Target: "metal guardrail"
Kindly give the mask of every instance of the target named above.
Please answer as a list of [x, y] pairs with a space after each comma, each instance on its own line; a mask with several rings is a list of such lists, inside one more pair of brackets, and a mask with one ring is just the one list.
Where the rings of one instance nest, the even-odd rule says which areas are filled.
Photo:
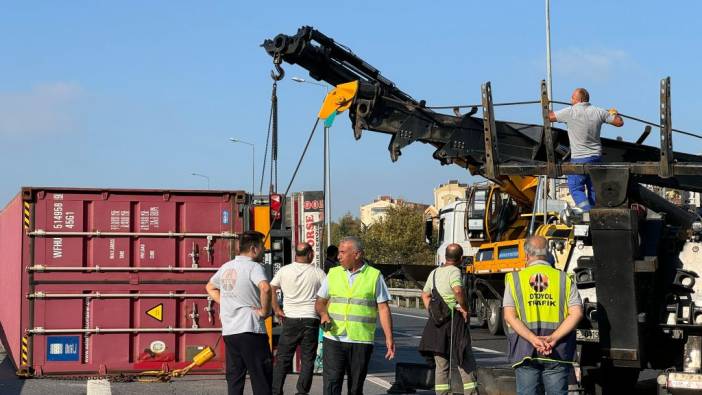
[[421, 298], [422, 290], [418, 289], [398, 288], [388, 288], [389, 291], [395, 305], [399, 307], [402, 305], [401, 303], [404, 298], [406, 307], [422, 308], [423, 303]]

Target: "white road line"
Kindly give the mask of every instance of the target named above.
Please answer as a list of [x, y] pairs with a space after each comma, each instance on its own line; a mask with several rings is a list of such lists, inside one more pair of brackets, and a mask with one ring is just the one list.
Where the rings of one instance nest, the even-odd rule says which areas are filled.
[[392, 384], [385, 380], [379, 377], [375, 376], [371, 374], [367, 374], [366, 379], [366, 380], [375, 384], [385, 389], [390, 389], [392, 386]]
[[403, 336], [408, 337], [419, 339], [421, 338], [421, 336], [415, 335], [407, 332], [395, 330], [393, 330], [394, 333], [399, 334]]
[[88, 380], [86, 385], [87, 395], [111, 395], [111, 386], [109, 381], [105, 379], [100, 380]]
[[395, 315], [414, 318], [425, 320], [429, 319], [427, 318], [429, 317], [421, 316], [411, 315], [407, 314], [393, 312], [390, 314]]
[[[496, 350], [486, 348], [478, 347], [472, 347], [473, 350], [486, 353], [495, 354], [500, 354], [500, 355], [504, 354], [503, 352]], [[421, 336], [412, 334], [412, 333], [402, 331], [394, 330], [393, 331], [394, 333], [407, 337], [409, 337], [417, 339], [421, 339]]]
[[504, 354], [503, 352], [491, 349], [484, 348], [478, 347], [472, 347], [472, 349], [478, 351], [487, 353], [498, 354]]

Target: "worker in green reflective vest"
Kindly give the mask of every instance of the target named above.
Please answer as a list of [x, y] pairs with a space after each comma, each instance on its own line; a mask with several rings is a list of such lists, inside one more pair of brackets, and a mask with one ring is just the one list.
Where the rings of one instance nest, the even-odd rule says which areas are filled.
[[548, 242], [543, 236], [530, 236], [525, 241], [524, 248], [527, 258], [527, 267], [519, 271], [508, 273], [505, 278], [505, 292], [503, 300], [503, 310], [504, 318], [508, 325], [509, 359], [516, 371], [517, 394], [522, 395], [533, 394], [566, 395], [568, 391], [568, 381], [575, 355], [576, 347], [575, 329], [582, 316], [582, 303], [576, 288], [571, 279], [566, 273], [553, 267], [547, 262], [548, 250]]
[[363, 243], [357, 237], [344, 237], [339, 244], [339, 261], [340, 265], [331, 269], [318, 292], [316, 306], [324, 332], [323, 349], [323, 375], [324, 395], [341, 395], [344, 376], [348, 371], [348, 395], [362, 395], [366, 376], [375, 338], [376, 323], [379, 320], [385, 336], [386, 358], [391, 360], [396, 352], [392, 332], [392, 320], [389, 305], [390, 295], [380, 271], [366, 264], [363, 258]]

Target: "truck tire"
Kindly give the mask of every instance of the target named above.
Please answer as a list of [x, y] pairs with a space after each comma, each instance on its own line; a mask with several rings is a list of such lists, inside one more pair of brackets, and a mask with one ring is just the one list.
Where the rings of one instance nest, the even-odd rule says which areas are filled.
[[501, 304], [500, 300], [496, 299], [488, 299], [487, 302], [487, 324], [488, 330], [491, 335], [500, 335], [504, 333], [504, 324]]

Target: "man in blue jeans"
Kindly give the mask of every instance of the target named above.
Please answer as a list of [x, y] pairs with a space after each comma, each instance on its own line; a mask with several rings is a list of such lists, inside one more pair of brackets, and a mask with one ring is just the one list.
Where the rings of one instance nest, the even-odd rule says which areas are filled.
[[509, 273], [505, 276], [505, 291], [503, 299], [503, 310], [504, 318], [508, 325], [507, 334], [509, 345], [509, 359], [515, 369], [518, 395], [536, 395], [545, 393], [549, 395], [568, 395], [568, 380], [575, 355], [576, 347], [575, 329], [583, 314], [581, 300], [575, 285], [567, 274], [553, 267], [547, 262], [548, 250], [548, 242], [543, 236], [530, 236], [525, 240], [524, 247], [527, 257], [527, 266], [522, 270]]
[[[569, 137], [572, 163], [595, 163], [602, 162], [602, 149], [600, 141], [601, 126], [604, 122], [617, 127], [623, 126], [624, 122], [615, 109], [606, 110], [589, 105], [589, 92], [583, 88], [576, 88], [571, 97], [572, 106], [557, 111], [549, 113], [549, 121], [567, 123], [567, 132]], [[577, 207], [586, 213], [595, 205], [595, 194], [589, 175], [568, 175], [568, 184], [571, 195]]]

